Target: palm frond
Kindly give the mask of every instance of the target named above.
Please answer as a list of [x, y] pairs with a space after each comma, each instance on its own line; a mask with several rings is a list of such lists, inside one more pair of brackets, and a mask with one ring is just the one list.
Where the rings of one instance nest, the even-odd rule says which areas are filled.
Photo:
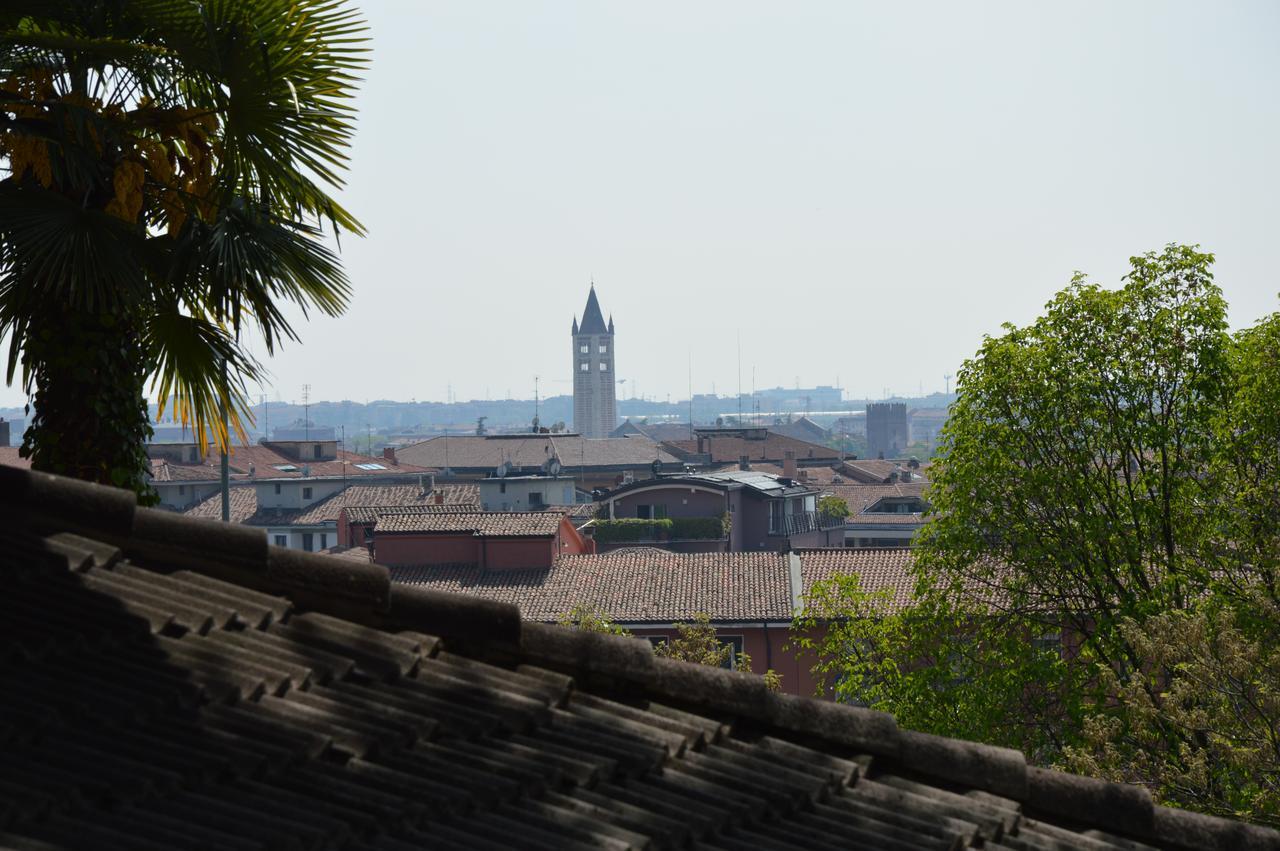
[[224, 426], [222, 418], [225, 409], [232, 433], [243, 441], [247, 440], [246, 424], [251, 425], [253, 420], [246, 389], [246, 380], [259, 380], [263, 374], [261, 366], [226, 329], [206, 319], [181, 312], [176, 305], [170, 305], [151, 316], [144, 329], [144, 341], [155, 368], [153, 383], [160, 416], [171, 406], [180, 421], [193, 429], [197, 443], [204, 445], [211, 436], [220, 449], [228, 447], [231, 435]]

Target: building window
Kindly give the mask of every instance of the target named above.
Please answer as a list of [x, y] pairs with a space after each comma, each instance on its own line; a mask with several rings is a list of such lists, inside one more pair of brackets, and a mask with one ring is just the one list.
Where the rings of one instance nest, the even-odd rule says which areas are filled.
[[769, 503], [769, 533], [773, 535], [781, 534], [783, 529], [784, 519], [784, 500], [774, 500]]
[[603, 355], [608, 353], [608, 346], [603, 344], [598, 347], [598, 353]]
[[601, 361], [599, 364], [599, 371], [604, 372], [608, 370], [608, 366], [607, 362]]
[[652, 519], [652, 506], [647, 504], [638, 504], [636, 507], [636, 515], [637, 519]]
[[310, 487], [304, 487], [302, 490], [303, 499], [311, 499], [312, 497], [313, 489]]
[[281, 484], [277, 483], [274, 486], [274, 493], [277, 495], [281, 494]]
[[278, 535], [280, 534], [274, 536], [274, 544], [279, 547], [287, 547], [288, 543], [288, 539], [286, 535]]
[[580, 364], [580, 371], [585, 372], [589, 372], [589, 363], [586, 361], [582, 361]]
[[667, 504], [655, 504], [653, 507], [653, 519], [666, 519], [668, 516]]
[[737, 669], [739, 662], [739, 658], [743, 652], [744, 642], [743, 636], [738, 635], [734, 636], [717, 636], [717, 639], [721, 646], [728, 646], [732, 648], [731, 652], [726, 661], [722, 666], [731, 669]]
[[180, 485], [178, 489], [178, 491], [179, 495], [185, 495], [185, 487], [186, 486]]
[[531, 492], [528, 497], [530, 508], [542, 508], [544, 505], [542, 492]]
[[589, 344], [581, 344], [580, 347], [580, 354], [589, 354]]
[[506, 494], [506, 481], [500, 481], [499, 485], [500, 489], [500, 493]]
[[327, 533], [322, 533], [320, 536], [320, 549], [326, 549], [328, 545], [327, 542]]
[[314, 552], [314, 537], [313, 533], [308, 532], [302, 534], [302, 547], [305, 552]]
[[321, 445], [317, 444], [313, 448], [313, 457], [316, 459], [322, 459], [322, 449]]

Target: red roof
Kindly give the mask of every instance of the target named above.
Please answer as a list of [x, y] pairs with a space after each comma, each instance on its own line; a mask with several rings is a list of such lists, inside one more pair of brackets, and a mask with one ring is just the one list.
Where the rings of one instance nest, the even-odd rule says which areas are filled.
[[482, 537], [551, 537], [556, 534], [564, 517], [562, 513], [546, 511], [536, 512], [486, 512], [464, 513], [449, 511], [406, 514], [393, 513], [379, 515], [376, 527], [378, 533], [467, 533]]
[[787, 557], [774, 553], [676, 553], [655, 549], [634, 548], [602, 555], [561, 555], [550, 569], [483, 570], [473, 565], [390, 567], [393, 580], [439, 590], [461, 592], [516, 604], [525, 619], [551, 622], [559, 620], [577, 605], [585, 604], [621, 623], [670, 623], [692, 620], [698, 613], [705, 613], [714, 621], [789, 621], [792, 613]]
[[[474, 484], [436, 485], [431, 494], [424, 497], [418, 485], [378, 485], [356, 484], [303, 509], [259, 509], [255, 488], [240, 484], [231, 488], [232, 505], [231, 522], [258, 526], [313, 525], [336, 522], [341, 511], [349, 507], [386, 507], [412, 505], [416, 502], [425, 505], [427, 500], [433, 500], [436, 493], [442, 494], [446, 503], [478, 507], [478, 486]], [[221, 519], [221, 494], [214, 494], [186, 511], [187, 515], [217, 519]]]
[[[233, 479], [330, 478], [368, 478], [430, 474], [432, 469], [403, 463], [395, 464], [383, 457], [366, 455], [337, 450], [337, 457], [329, 460], [297, 460], [267, 445], [257, 444], [250, 446], [234, 446], [230, 454], [229, 463]], [[157, 477], [159, 481], [217, 481], [220, 477], [220, 455], [210, 452], [201, 462], [181, 463], [169, 459], [157, 458], [152, 461], [153, 475], [158, 468], [165, 478]]]

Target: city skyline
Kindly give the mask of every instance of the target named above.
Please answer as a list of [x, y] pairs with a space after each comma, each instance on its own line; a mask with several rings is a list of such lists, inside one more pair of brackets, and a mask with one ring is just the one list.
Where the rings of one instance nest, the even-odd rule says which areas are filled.
[[[363, 84], [349, 184], [339, 197], [369, 227], [366, 239], [343, 239], [340, 254], [354, 284], [350, 310], [337, 319], [287, 312], [302, 336], [268, 362], [270, 396], [293, 400], [310, 383], [314, 398], [476, 399], [534, 395], [572, 392], [563, 334], [591, 280], [628, 334], [617, 364], [620, 400], [639, 392], [655, 398], [776, 386], [842, 384], [854, 399], [935, 390], [1005, 322], [1028, 323], [1079, 268], [1105, 286], [1118, 286], [1129, 256], [1173, 242], [1198, 243], [1214, 253], [1233, 328], [1248, 326], [1277, 308], [1271, 246], [1280, 210], [1280, 104], [1272, 95], [1280, 67], [1271, 39], [1280, 24], [1280, 8], [1265, 3], [1124, 5], [1089, 3], [1060, 8], [991, 4], [978, 11], [942, 4], [908, 8], [815, 2], [782, 13], [763, 3], [621, 6], [583, 3], [480, 5], [453, 2], [401, 5], [380, 1], [359, 4], [372, 26], [373, 65]], [[19, 385], [0, 387], [0, 408], [20, 407], [26, 399]]]

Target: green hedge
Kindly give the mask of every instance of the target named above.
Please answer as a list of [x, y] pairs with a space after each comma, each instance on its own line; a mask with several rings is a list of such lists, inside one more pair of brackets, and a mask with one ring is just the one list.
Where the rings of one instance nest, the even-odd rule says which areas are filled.
[[594, 526], [594, 536], [597, 541], [605, 543], [656, 540], [696, 540], [724, 538], [727, 534], [725, 519], [718, 517], [695, 517], [697, 518], [597, 520]]
[[669, 519], [619, 519], [615, 520], [600, 520], [595, 523], [594, 538], [601, 542], [617, 542], [666, 539], [670, 538], [673, 522]]
[[676, 539], [690, 539], [694, 540], [707, 539], [718, 539], [726, 536], [727, 532], [723, 518], [718, 517], [698, 517], [694, 518], [675, 518], [671, 520], [672, 525], [671, 538]]

